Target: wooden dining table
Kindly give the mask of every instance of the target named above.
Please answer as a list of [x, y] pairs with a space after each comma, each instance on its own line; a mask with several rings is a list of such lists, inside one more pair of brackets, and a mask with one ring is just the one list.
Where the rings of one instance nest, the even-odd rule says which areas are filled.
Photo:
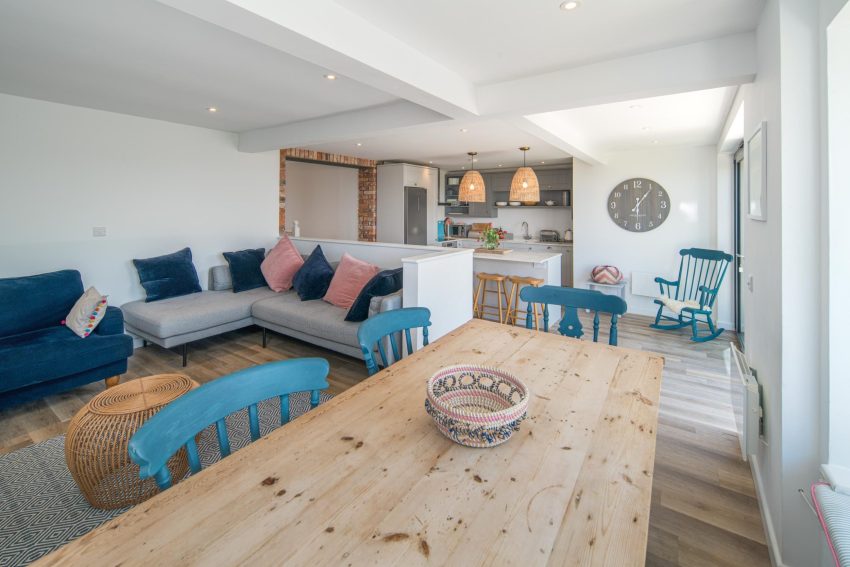
[[[465, 565], [644, 565], [646, 551], [663, 358], [658, 354], [605, 345], [475, 319], [257, 441], [41, 559], [43, 565]], [[440, 368], [457, 363], [479, 364], [500, 368], [520, 378], [530, 389], [528, 417], [507, 443], [491, 448], [468, 448], [442, 437], [424, 408], [427, 379]]]

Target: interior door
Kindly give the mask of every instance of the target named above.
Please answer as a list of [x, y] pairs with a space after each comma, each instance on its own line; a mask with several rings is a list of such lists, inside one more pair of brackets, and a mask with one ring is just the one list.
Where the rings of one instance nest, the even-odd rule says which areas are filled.
[[427, 245], [427, 189], [416, 187], [405, 187], [405, 244]]
[[743, 247], [742, 218], [743, 213], [742, 200], [745, 194], [742, 187], [743, 177], [744, 148], [743, 144], [734, 155], [734, 193], [733, 197], [734, 209], [734, 248], [733, 273], [733, 294], [735, 327], [738, 334], [740, 345], [744, 344], [744, 330], [743, 309], [741, 304], [743, 279], [744, 272], [742, 251]]

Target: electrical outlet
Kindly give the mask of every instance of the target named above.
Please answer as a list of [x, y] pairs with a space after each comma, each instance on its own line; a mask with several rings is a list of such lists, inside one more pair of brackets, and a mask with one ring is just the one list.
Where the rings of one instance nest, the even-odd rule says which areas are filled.
[[102, 227], [96, 226], [92, 228], [92, 236], [95, 237], [105, 237], [106, 235], [106, 227]]

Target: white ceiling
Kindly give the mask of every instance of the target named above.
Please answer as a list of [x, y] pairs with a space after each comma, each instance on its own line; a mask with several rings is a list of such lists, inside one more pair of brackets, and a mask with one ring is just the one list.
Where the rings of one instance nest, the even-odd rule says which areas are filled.
[[[765, 0], [583, 0], [577, 11], [560, 11], [559, 0], [392, 0], [310, 0], [293, 9], [288, 3], [259, 0], [0, 0], [0, 92], [241, 133], [239, 145], [248, 152], [288, 147], [306, 147], [382, 160], [407, 160], [454, 168], [466, 165], [466, 151], [478, 151], [480, 167], [515, 166], [522, 160], [517, 146], [530, 145], [529, 163], [577, 158], [602, 164], [601, 153], [649, 145], [656, 138], [661, 145], [715, 143], [731, 90], [688, 91], [738, 85], [753, 79], [756, 66], [755, 26]], [[641, 101], [641, 110], [631, 109], [630, 98], [667, 95]], [[330, 72], [340, 77], [330, 82], [323, 75]]]
[[367, 19], [439, 62], [477, 83], [500, 81], [696, 41], [753, 30], [764, 5], [764, 0], [583, 0], [579, 8], [568, 12], [558, 8], [562, 0], [392, 0], [334, 0], [339, 4]]
[[[229, 131], [242, 131], [387, 103], [396, 97], [345, 78], [330, 82], [322, 76], [329, 71], [151, 0], [31, 0], [0, 2], [0, 92]], [[211, 105], [220, 110], [213, 115], [206, 110]]]
[[687, 145], [691, 146], [717, 144], [720, 135], [720, 131], [735, 94], [736, 87], [718, 88], [572, 109], [529, 116], [532, 121], [552, 131], [566, 130], [597, 150], [606, 153], [655, 146]]
[[542, 161], [549, 163], [564, 161], [567, 156], [563, 151], [539, 140], [516, 127], [502, 120], [479, 120], [475, 121], [447, 121], [406, 128], [378, 136], [358, 138], [341, 142], [312, 145], [310, 149], [351, 155], [378, 160], [410, 161], [433, 165], [445, 169], [458, 169], [469, 164], [468, 151], [477, 151], [476, 168], [516, 167], [522, 164], [522, 152], [516, 149], [526, 144], [532, 148], [527, 154], [529, 163], [538, 164]]

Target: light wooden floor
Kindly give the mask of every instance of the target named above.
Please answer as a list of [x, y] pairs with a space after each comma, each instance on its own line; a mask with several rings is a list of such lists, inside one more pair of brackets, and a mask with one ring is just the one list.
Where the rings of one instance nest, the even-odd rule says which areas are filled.
[[[648, 328], [649, 319], [629, 314], [620, 323], [620, 345], [659, 352], [665, 356], [665, 364], [647, 558], [647, 566], [770, 565], [750, 468], [740, 460], [729, 396], [729, 383], [722, 354], [733, 334], [706, 344], [693, 344], [684, 331], [659, 332]], [[153, 346], [136, 350], [124, 380], [164, 372], [183, 372], [202, 383], [250, 365], [291, 357], [322, 356], [331, 363], [330, 392], [339, 393], [367, 376], [363, 362], [272, 333], [268, 349], [261, 348], [261, 332], [253, 327], [191, 344], [188, 367], [183, 370], [179, 354]], [[0, 455], [65, 432], [69, 420], [91, 396], [103, 390], [103, 382], [0, 412]]]

